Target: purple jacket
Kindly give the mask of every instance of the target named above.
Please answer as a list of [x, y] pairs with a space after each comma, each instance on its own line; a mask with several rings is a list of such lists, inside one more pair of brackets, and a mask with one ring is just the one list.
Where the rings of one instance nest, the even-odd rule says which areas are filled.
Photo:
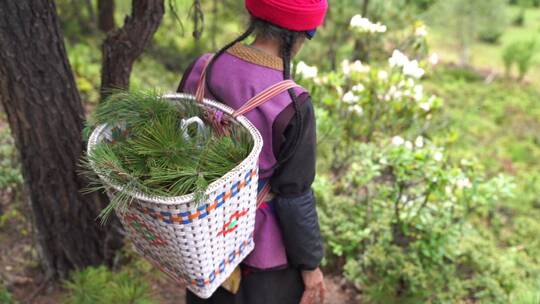
[[[209, 80], [213, 90], [222, 101], [233, 108], [237, 109], [253, 96], [270, 86], [283, 80], [283, 73], [278, 69], [273, 69], [266, 66], [256, 64], [237, 55], [225, 53], [215, 62], [211, 76]], [[282, 226], [289, 226], [293, 223], [284, 223], [281, 218], [281, 225], [275, 210], [281, 208], [274, 208], [279, 197], [275, 201], [265, 204], [257, 210], [254, 235], [255, 249], [243, 262], [249, 266], [260, 269], [267, 269], [284, 267], [288, 264], [286, 247], [282, 231]], [[284, 110], [291, 106], [291, 99], [286, 91], [258, 108], [253, 110], [245, 115], [257, 128], [261, 133], [264, 143], [260, 158], [261, 180], [269, 180], [273, 173], [273, 169], [276, 163], [275, 147], [273, 130], [277, 117], [283, 117]], [[204, 66], [210, 55], [206, 54], [197, 59], [182, 81], [181, 89], [185, 92], [194, 94]], [[302, 89], [296, 89], [297, 96], [306, 92]], [[310, 192], [308, 201], [315, 203]], [[214, 98], [207, 91], [206, 98]], [[310, 210], [301, 213], [309, 214]], [[287, 211], [288, 215], [295, 212]], [[318, 233], [318, 223], [315, 231]], [[316, 240], [320, 242], [320, 237]], [[296, 220], [292, 219], [287, 222]], [[310, 209], [314, 209], [314, 205]], [[298, 218], [302, 218], [301, 214]]]

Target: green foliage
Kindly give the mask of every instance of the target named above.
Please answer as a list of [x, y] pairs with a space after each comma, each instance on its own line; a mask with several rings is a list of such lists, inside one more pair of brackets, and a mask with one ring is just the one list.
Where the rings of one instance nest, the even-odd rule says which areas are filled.
[[435, 5], [436, 0], [414, 0], [412, 1], [408, 1], [411, 2], [420, 9], [422, 10], [426, 10], [430, 8], [434, 3]]
[[[504, 211], [510, 201], [532, 200], [539, 186], [529, 175], [512, 177], [499, 173], [504, 170], [496, 157], [484, 157], [480, 162], [478, 155], [500, 152], [503, 146], [518, 159], [532, 164], [537, 158], [537, 148], [527, 145], [524, 152], [516, 149], [515, 134], [512, 143], [500, 143], [493, 152], [481, 145], [483, 139], [462, 137], [465, 131], [472, 136], [499, 133], [504, 126], [507, 133], [519, 128], [516, 124], [521, 118], [512, 107], [531, 108], [538, 92], [501, 86], [500, 91], [484, 84], [480, 76], [468, 69], [448, 70], [429, 75], [429, 64], [415, 62], [396, 51], [389, 61], [391, 67], [345, 62], [341, 70], [309, 78], [309, 73], [303, 73], [305, 85], [310, 88], [316, 101], [319, 139], [319, 175], [314, 187], [318, 199], [320, 220], [328, 251], [326, 259], [327, 267], [337, 268], [361, 291], [366, 301], [376, 303], [453, 303], [471, 300], [488, 303], [506, 303], [514, 296], [521, 281], [533, 282], [537, 277], [536, 242], [525, 246], [527, 253], [515, 251], [540, 228], [529, 222], [534, 216], [508, 219]], [[524, 136], [533, 140], [535, 131], [524, 128], [520, 143], [525, 143]], [[426, 90], [419, 79], [425, 71], [431, 79]], [[443, 108], [442, 99], [426, 92], [441, 94], [449, 104]], [[457, 142], [472, 145], [464, 150], [456, 146]], [[526, 119], [527, 123], [536, 125], [536, 120]]]
[[150, 288], [144, 281], [140, 274], [129, 270], [125, 270], [118, 272], [111, 272], [106, 267], [102, 266], [97, 268], [90, 267], [86, 269], [72, 274], [70, 280], [64, 282], [64, 288], [69, 292], [65, 303], [72, 304], [93, 304], [97, 303], [110, 304], [145, 304], [158, 303], [153, 298]]
[[85, 43], [77, 42], [68, 42], [67, 46], [69, 49], [68, 56], [82, 100], [86, 102], [95, 103], [99, 101], [100, 82], [101, 72], [101, 51], [95, 47], [99, 42], [90, 40]]
[[[504, 176], [489, 180], [481, 176], [475, 176], [474, 168], [453, 166], [448, 161], [437, 156], [440, 151], [429, 144], [421, 148], [391, 145], [363, 144], [355, 145], [356, 154], [350, 161], [351, 165], [341, 177], [322, 177], [314, 184], [320, 206], [320, 217], [327, 244], [329, 262], [343, 260], [345, 276], [361, 289], [369, 301], [375, 303], [386, 303], [453, 302], [470, 296], [474, 293], [482, 293], [481, 299], [503, 303], [510, 290], [506, 285], [512, 276], [503, 272], [497, 272], [498, 277], [491, 273], [491, 261], [485, 263], [485, 256], [477, 253], [481, 250], [477, 239], [473, 241], [470, 248], [464, 248], [464, 240], [476, 231], [466, 223], [473, 214], [487, 212], [497, 200], [508, 195], [513, 185]], [[466, 280], [460, 276], [467, 263], [479, 263]], [[490, 282], [481, 282], [482, 278], [489, 278]], [[469, 260], [465, 260], [468, 255], [475, 255]]]
[[4, 190], [22, 185], [22, 175], [21, 175], [17, 152], [12, 138], [10, 132], [9, 128], [2, 128], [0, 131], [0, 189]]
[[0, 285], [0, 303], [5, 304], [14, 304], [16, 303], [13, 299], [10, 292], [1, 284]]
[[498, 43], [503, 34], [503, 31], [499, 28], [492, 27], [488, 27], [479, 32], [479, 39], [483, 42], [491, 44], [495, 44]]
[[[430, 10], [429, 17], [431, 23], [453, 37], [457, 42], [460, 51], [461, 61], [463, 65], [469, 64], [470, 48], [475, 39], [479, 37], [490, 42], [496, 42], [504, 31], [507, 25], [506, 0], [473, 1], [465, 0], [439, 0]], [[497, 19], [497, 23], [492, 21]]]
[[[507, 303], [514, 303], [521, 299], [527, 303], [536, 303], [532, 300], [538, 292], [540, 245], [534, 236], [540, 234], [540, 226], [536, 220], [540, 214], [538, 195], [540, 191], [540, 178], [537, 173], [540, 169], [537, 161], [540, 156], [540, 146], [537, 139], [540, 128], [540, 108], [537, 101], [540, 97], [538, 90], [533, 87], [496, 82], [490, 85], [456, 78], [446, 70], [442, 70], [430, 80], [429, 87], [448, 101], [448, 108], [442, 120], [452, 122], [444, 136], [452, 137], [452, 150], [455, 157], [475, 157], [481, 160], [482, 169], [490, 176], [502, 171], [514, 175], [516, 187], [513, 198], [497, 202], [474, 217], [473, 223], [477, 229], [476, 236], [469, 234], [468, 243], [478, 261], [465, 269], [491, 269], [481, 277], [481, 281], [494, 287], [492, 280], [506, 273], [504, 283], [489, 293], [493, 295], [503, 290], [511, 296]], [[502, 265], [498, 269], [491, 265]], [[503, 272], [494, 272], [500, 268]]]
[[533, 64], [535, 55], [537, 54], [538, 48], [538, 44], [536, 38], [531, 40], [515, 41], [506, 46], [503, 52], [502, 57], [503, 61], [505, 65], [506, 71], [507, 76], [511, 76], [510, 75], [514, 66], [517, 68], [518, 74], [518, 79], [521, 80], [523, 79], [531, 68]]
[[521, 27], [525, 25], [525, 10], [519, 10], [518, 14], [515, 16], [512, 22], [513, 25]]
[[[130, 193], [140, 191], [148, 195], [174, 197], [194, 193], [197, 201], [205, 200], [204, 194], [208, 185], [223, 176], [248, 156], [252, 149], [253, 143], [248, 132], [232, 120], [228, 120], [227, 134], [218, 133], [206, 118], [210, 112], [203, 111], [194, 101], [187, 99], [175, 104], [169, 102], [156, 93], [145, 91], [141, 92], [117, 92], [97, 107], [89, 122], [94, 125], [105, 124], [116, 127], [110, 140], [99, 143], [88, 156], [84, 164], [89, 176], [93, 177], [93, 169], [100, 177], [106, 177], [110, 183], [124, 187], [122, 191], [116, 192], [108, 207], [103, 210], [100, 216], [105, 220], [114, 209], [125, 209], [131, 201]], [[204, 120], [205, 127], [194, 129], [184, 125], [184, 118], [199, 117]], [[108, 187], [94, 177], [95, 190]]]

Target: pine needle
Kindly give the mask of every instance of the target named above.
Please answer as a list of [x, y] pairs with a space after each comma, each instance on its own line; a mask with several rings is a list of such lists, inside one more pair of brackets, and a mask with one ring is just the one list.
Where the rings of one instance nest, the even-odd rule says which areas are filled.
[[249, 132], [234, 121], [229, 125], [231, 137], [220, 136], [212, 129], [210, 122], [204, 121], [207, 129], [203, 134], [198, 134], [196, 129], [189, 130], [189, 138], [185, 138], [181, 126], [182, 119], [196, 116], [205, 119], [205, 110], [189, 99], [174, 103], [162, 98], [156, 91], [145, 91], [135, 92], [117, 91], [98, 107], [90, 119], [91, 125], [107, 124], [113, 126], [124, 126], [120, 136], [113, 142], [104, 141], [96, 145], [91, 153], [82, 162], [83, 174], [87, 175], [91, 181], [87, 191], [105, 190], [109, 187], [96, 177], [96, 173], [107, 178], [114, 185], [121, 186], [122, 191], [114, 192], [110, 204], [98, 215], [102, 222], [106, 221], [113, 210], [125, 212], [133, 200], [131, 193], [138, 191], [151, 196], [173, 197], [194, 193], [197, 203], [208, 199], [205, 195], [207, 186], [230, 171], [248, 156], [253, 147], [253, 142]]

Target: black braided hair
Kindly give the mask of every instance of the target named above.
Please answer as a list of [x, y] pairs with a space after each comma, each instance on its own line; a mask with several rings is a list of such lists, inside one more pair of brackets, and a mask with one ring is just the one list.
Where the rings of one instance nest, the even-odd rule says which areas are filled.
[[[300, 106], [294, 89], [289, 89], [288, 92], [292, 100], [294, 109], [296, 113], [295, 117], [298, 125], [297, 128], [297, 132], [293, 136], [292, 141], [294, 144], [290, 146], [288, 150], [282, 152], [284, 156], [279, 161], [277, 165], [278, 166], [286, 162], [293, 156], [296, 151], [303, 133], [303, 116], [300, 110]], [[292, 52], [294, 45], [296, 41], [296, 33], [290, 33], [290, 31], [282, 34], [281, 56], [282, 56], [284, 66], [283, 73], [284, 79], [292, 79], [291, 74], [291, 62]]]
[[208, 64], [206, 71], [206, 79], [205, 83], [206, 87], [211, 95], [213, 96], [215, 100], [219, 102], [224, 103], [222, 99], [215, 93], [210, 85], [210, 81], [213, 68], [215, 61], [229, 49], [237, 43], [242, 41], [249, 37], [255, 30], [255, 26], [254, 22], [251, 22], [249, 27], [244, 33], [234, 40], [225, 46], [217, 52]]
[[[241, 35], [218, 51], [208, 64], [206, 72], [206, 86], [210, 94], [218, 101], [224, 103], [221, 99], [211, 87], [211, 75], [215, 61], [229, 49], [237, 43], [247, 39], [251, 34], [255, 32], [263, 37], [280, 41], [280, 54], [283, 61], [283, 79], [292, 79], [291, 74], [291, 63], [292, 53], [294, 46], [300, 37], [305, 37], [305, 33], [284, 29], [265, 21], [256, 18], [252, 18], [248, 29]], [[296, 113], [295, 117], [298, 125], [297, 131], [293, 136], [292, 140], [294, 144], [287, 149], [287, 151], [282, 151], [283, 156], [273, 169], [288, 161], [296, 151], [303, 132], [303, 118], [297, 96], [293, 89], [289, 89], [288, 92], [292, 100], [294, 109]]]

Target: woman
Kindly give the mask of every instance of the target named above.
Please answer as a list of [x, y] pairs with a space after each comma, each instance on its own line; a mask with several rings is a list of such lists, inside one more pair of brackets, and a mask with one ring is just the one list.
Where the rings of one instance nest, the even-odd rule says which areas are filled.
[[[324, 288], [323, 275], [319, 268], [323, 253], [322, 243], [311, 185], [315, 175], [315, 147], [316, 143], [314, 110], [308, 93], [303, 88], [294, 88], [282, 93], [245, 115], [262, 133], [264, 144], [260, 159], [260, 188], [269, 183], [272, 192], [257, 211], [254, 236], [255, 250], [241, 263], [241, 279], [238, 287], [219, 288], [210, 299], [204, 300], [187, 291], [187, 303], [296, 304], [308, 304], [324, 298]], [[327, 9], [327, 0], [246, 0], [245, 5], [252, 18], [248, 31], [213, 55], [206, 54], [196, 60], [185, 73], [179, 88], [181, 92], [195, 93], [202, 73], [206, 71], [206, 96], [238, 109], [243, 103], [267, 88], [285, 79], [291, 79], [291, 60], [300, 50], [306, 38], [313, 38], [316, 28], [323, 22]], [[241, 44], [250, 34], [255, 34], [255, 41], [250, 45]]]

